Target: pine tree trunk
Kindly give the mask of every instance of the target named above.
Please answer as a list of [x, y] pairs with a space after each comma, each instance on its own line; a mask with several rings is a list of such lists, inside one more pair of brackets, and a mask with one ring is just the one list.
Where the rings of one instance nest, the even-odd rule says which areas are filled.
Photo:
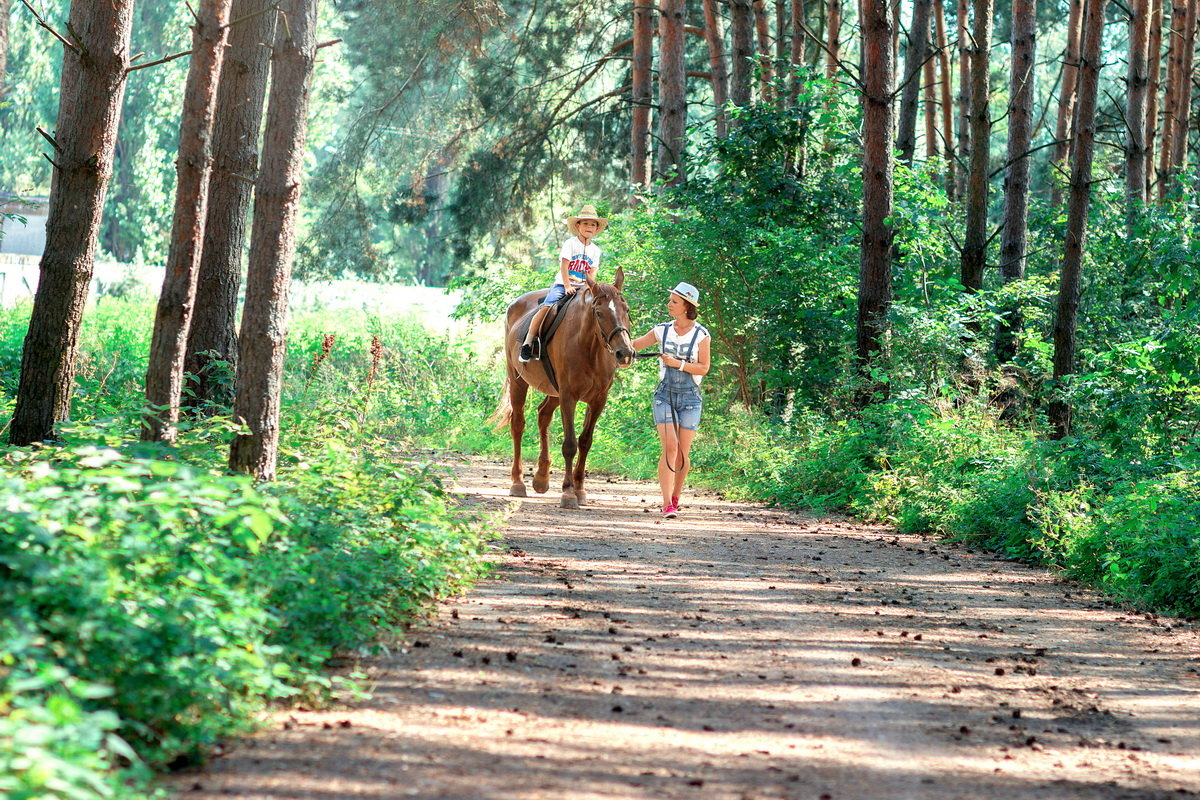
[[889, 0], [864, 0], [863, 38], [864, 56], [863, 179], [863, 220], [856, 332], [857, 369], [864, 388], [859, 391], [857, 401], [861, 407], [870, 404], [884, 387], [876, 386], [870, 372], [872, 363], [883, 348], [888, 310], [892, 299], [891, 258], [893, 231], [886, 221], [892, 212], [893, 194], [893, 132], [894, 116], [892, 100], [895, 78], [892, 44], [895, 22]]
[[937, 40], [939, 73], [940, 75], [939, 86], [941, 101], [942, 127], [946, 157], [946, 169], [945, 184], [948, 197], [952, 200], [956, 198], [957, 178], [957, 154], [955, 145], [953, 124], [954, 114], [952, 99], [952, 71], [945, 25], [945, 9], [943, 0], [935, 0], [934, 15]]
[[937, 57], [928, 57], [922, 69], [923, 79], [923, 112], [925, 136], [925, 160], [931, 164], [937, 160], [941, 151], [937, 129], [938, 107]]
[[1128, 219], [1132, 222], [1133, 217], [1146, 202], [1147, 175], [1145, 171], [1146, 163], [1146, 103], [1149, 80], [1148, 67], [1150, 0], [1132, 0], [1130, 7], [1130, 33], [1127, 82], [1125, 149], [1126, 195]]
[[286, 340], [287, 300], [295, 248], [309, 98], [315, 54], [318, 0], [282, 0], [279, 6], [287, 25], [280, 25], [272, 55], [272, 71], [261, 167], [254, 202], [246, 296], [240, 335], [240, 356], [237, 370], [234, 418], [245, 425], [248, 430], [235, 436], [231, 446], [229, 465], [232, 470], [251, 474], [261, 481], [275, 478], [280, 434], [280, 398]]
[[1144, 170], [1147, 180], [1146, 201], [1153, 197], [1157, 184], [1155, 173], [1155, 146], [1158, 130], [1159, 93], [1161, 81], [1163, 0], [1150, 0], [1151, 4], [1148, 51], [1148, 76], [1145, 144], [1146, 148]]
[[712, 89], [715, 108], [715, 131], [719, 139], [725, 138], [728, 131], [726, 106], [728, 102], [728, 73], [726, 64], [723, 26], [716, 0], [703, 0], [702, 4], [705, 21], [705, 38], [709, 56]]
[[11, 444], [24, 445], [54, 437], [54, 424], [68, 419], [73, 391], [78, 335], [92, 274], [103, 205], [112, 170], [113, 156], [126, 82], [134, 0], [110, 0], [102, 3], [72, 0], [68, 25], [79, 48], [68, 48], [64, 54], [60, 86], [60, 105], [55, 129], [54, 168], [46, 228], [47, 240], [24, 347], [15, 409], [9, 433]]
[[[1012, 57], [1008, 114], [1009, 125], [1004, 195], [1003, 231], [1000, 256], [1000, 270], [1005, 284], [1024, 278], [1026, 258], [1030, 161], [1028, 154], [1034, 133], [1034, 86], [1036, 55], [1036, 0], [1012, 0]], [[1016, 307], [1005, 310], [998, 329], [995, 350], [998, 361], [1005, 363], [1013, 361], [1016, 353], [1016, 337], [1021, 325], [1021, 309]]]
[[826, 29], [827, 45], [826, 80], [832, 80], [838, 71], [838, 61], [840, 57], [840, 48], [841, 42], [840, 33], [842, 21], [842, 0], [827, 0], [827, 25]]
[[1063, 57], [1061, 83], [1055, 134], [1055, 145], [1052, 149], [1051, 162], [1051, 204], [1057, 207], [1062, 203], [1061, 183], [1058, 174], [1067, 158], [1073, 137], [1071, 129], [1077, 82], [1080, 39], [1080, 29], [1082, 22], [1083, 0], [1070, 0], [1066, 49]]
[[805, 31], [806, 19], [806, 0], [791, 0], [791, 23], [792, 37], [790, 41], [790, 55], [791, 71], [789, 77], [789, 94], [788, 107], [795, 107], [798, 102], [802, 84], [801, 69], [806, 63], [806, 51], [807, 35]]
[[[1077, 108], [1072, 158], [1067, 226], [1054, 327], [1053, 376], [1058, 385], [1075, 372], [1076, 334], [1082, 262], [1086, 239], [1087, 219], [1091, 193], [1092, 167], [1095, 145], [1095, 123], [1102, 52], [1105, 0], [1089, 0], [1080, 54]], [[1049, 414], [1054, 438], [1061, 439], [1071, 434], [1071, 407], [1064, 397], [1060, 396], [1050, 403]]]
[[649, 180], [649, 143], [651, 111], [653, 102], [652, 87], [653, 45], [656, 11], [652, 0], [635, 0], [633, 15], [633, 40], [631, 134], [631, 182], [634, 187], [645, 187]]
[[1176, 119], [1172, 127], [1173, 136], [1171, 150], [1171, 163], [1169, 173], [1171, 181], [1176, 185], [1167, 187], [1168, 191], [1181, 195], [1182, 185], [1180, 177], [1186, 166], [1188, 140], [1190, 129], [1190, 115], [1194, 75], [1196, 29], [1199, 0], [1183, 0], [1186, 4], [1184, 23], [1181, 40], [1182, 48], [1180, 69], [1181, 75], [1178, 81], [1178, 95], [1176, 99]]
[[989, 104], [990, 43], [992, 28], [993, 0], [976, 0], [974, 8], [973, 43], [970, 53], [972, 63], [971, 76], [970, 139], [971, 145], [966, 198], [966, 227], [961, 258], [961, 283], [969, 293], [982, 289], [986, 255], [989, 182], [990, 119]]
[[768, 20], [764, 0], [753, 0], [757, 50], [756, 61], [760, 75], [760, 96], [763, 103], [770, 103], [773, 96], [773, 78], [772, 47]]
[[916, 124], [923, 70], [928, 56], [928, 37], [931, 0], [913, 0], [913, 7], [902, 86], [897, 140], [896, 144], [900, 161], [909, 166], [913, 163], [916, 146]]
[[0, 101], [3, 101], [8, 88], [7, 79], [7, 66], [9, 47], [9, 22], [11, 7], [11, 0], [0, 0]]
[[1176, 0], [1172, 9], [1172, 20], [1169, 33], [1167, 59], [1167, 75], [1164, 90], [1163, 119], [1160, 134], [1159, 166], [1157, 179], [1159, 201], [1165, 200], [1174, 184], [1173, 163], [1175, 133], [1179, 117], [1178, 103], [1183, 91], [1181, 83], [1183, 79], [1183, 37], [1187, 11], [1185, 0]]
[[969, 24], [970, 0], [958, 0], [957, 13], [957, 41], [959, 85], [956, 99], [957, 109], [955, 132], [955, 152], [957, 165], [954, 197], [965, 198], [967, 177], [969, 170], [967, 165], [971, 154], [970, 129], [972, 43]]
[[190, 67], [185, 87], [177, 170], [177, 185], [170, 247], [152, 335], [146, 377], [146, 407], [142, 421], [142, 439], [148, 441], [175, 440], [184, 376], [184, 358], [196, 292], [196, 283], [205, 225], [212, 154], [211, 143], [216, 94], [229, 32], [230, 0], [202, 0], [198, 5], [193, 31]]
[[257, 173], [260, 132], [266, 93], [270, 54], [277, 14], [265, 10], [268, 0], [234, 0], [230, 16], [232, 24], [218, 88], [213, 133], [213, 160], [193, 316], [188, 338], [184, 369], [190, 383], [182, 404], [191, 410], [202, 413], [233, 405], [232, 371], [237, 363], [236, 315], [253, 182]]
[[658, 146], [655, 168], [655, 176], [669, 185], [677, 185], [684, 182], [684, 151], [687, 111], [685, 57], [684, 59], [686, 7], [686, 0], [661, 0], [659, 10], [659, 109]]
[[738, 108], [748, 108], [752, 101], [751, 80], [755, 53], [753, 9], [750, 0], [730, 0], [730, 31], [732, 58], [730, 84], [730, 102]]

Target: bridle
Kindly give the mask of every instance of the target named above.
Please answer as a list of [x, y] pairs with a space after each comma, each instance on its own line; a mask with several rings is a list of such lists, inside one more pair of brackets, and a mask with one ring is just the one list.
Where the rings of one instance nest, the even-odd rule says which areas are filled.
[[607, 335], [603, 335], [603, 330], [600, 324], [599, 311], [596, 306], [596, 301], [599, 299], [593, 291], [591, 299], [593, 318], [596, 323], [600, 333], [603, 344], [610, 353], [616, 355], [616, 349], [612, 343], [613, 338], [623, 332], [632, 339], [631, 332], [629, 328], [619, 324], [612, 330]]

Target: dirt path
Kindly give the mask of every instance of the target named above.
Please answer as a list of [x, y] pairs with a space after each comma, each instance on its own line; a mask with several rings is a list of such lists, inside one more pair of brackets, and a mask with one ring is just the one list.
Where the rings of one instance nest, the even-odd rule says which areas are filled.
[[680, 519], [660, 520], [652, 486], [616, 481], [591, 485], [593, 503], [580, 512], [558, 509], [555, 496], [509, 499], [503, 465], [460, 463], [456, 488], [470, 501], [513, 509], [495, 576], [412, 632], [401, 650], [372, 666], [373, 696], [338, 710], [281, 714], [271, 729], [233, 748], [203, 772], [176, 776], [174, 798], [225, 798], [584, 800], [618, 798], [898, 800], [1200, 798], [1200, 635], [1196, 626], [1124, 611], [1043, 573], [952, 546], [861, 524], [737, 505], [707, 496], [689, 500]]

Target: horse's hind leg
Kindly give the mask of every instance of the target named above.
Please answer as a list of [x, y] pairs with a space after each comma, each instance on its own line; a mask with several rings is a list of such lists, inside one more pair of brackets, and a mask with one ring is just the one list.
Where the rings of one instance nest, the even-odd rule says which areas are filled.
[[549, 428], [553, 415], [559, 404], [559, 398], [552, 396], [547, 396], [538, 407], [538, 425], [540, 450], [536, 471], [532, 482], [535, 492], [541, 494], [546, 492], [549, 487], [549, 476], [551, 463], [549, 455]]
[[527, 496], [526, 488], [523, 480], [523, 468], [521, 454], [522, 437], [525, 427], [525, 418], [524, 411], [529, 385], [521, 378], [513, 373], [509, 375], [509, 398], [511, 409], [509, 424], [513, 445], [513, 460], [510, 473], [512, 482], [510, 490], [510, 496], [519, 497]]

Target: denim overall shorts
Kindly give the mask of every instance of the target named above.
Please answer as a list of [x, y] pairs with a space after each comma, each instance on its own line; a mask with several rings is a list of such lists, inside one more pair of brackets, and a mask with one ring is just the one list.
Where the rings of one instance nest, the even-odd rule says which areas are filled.
[[[655, 424], [676, 424], [683, 430], [697, 430], [701, 416], [702, 402], [699, 387], [694, 381], [693, 376], [679, 369], [667, 367], [664, 375], [653, 395], [653, 415]], [[679, 357], [686, 362], [690, 360], [699, 330], [688, 344], [686, 352]], [[668, 327], [671, 323], [664, 326], [661, 342], [665, 342]]]

